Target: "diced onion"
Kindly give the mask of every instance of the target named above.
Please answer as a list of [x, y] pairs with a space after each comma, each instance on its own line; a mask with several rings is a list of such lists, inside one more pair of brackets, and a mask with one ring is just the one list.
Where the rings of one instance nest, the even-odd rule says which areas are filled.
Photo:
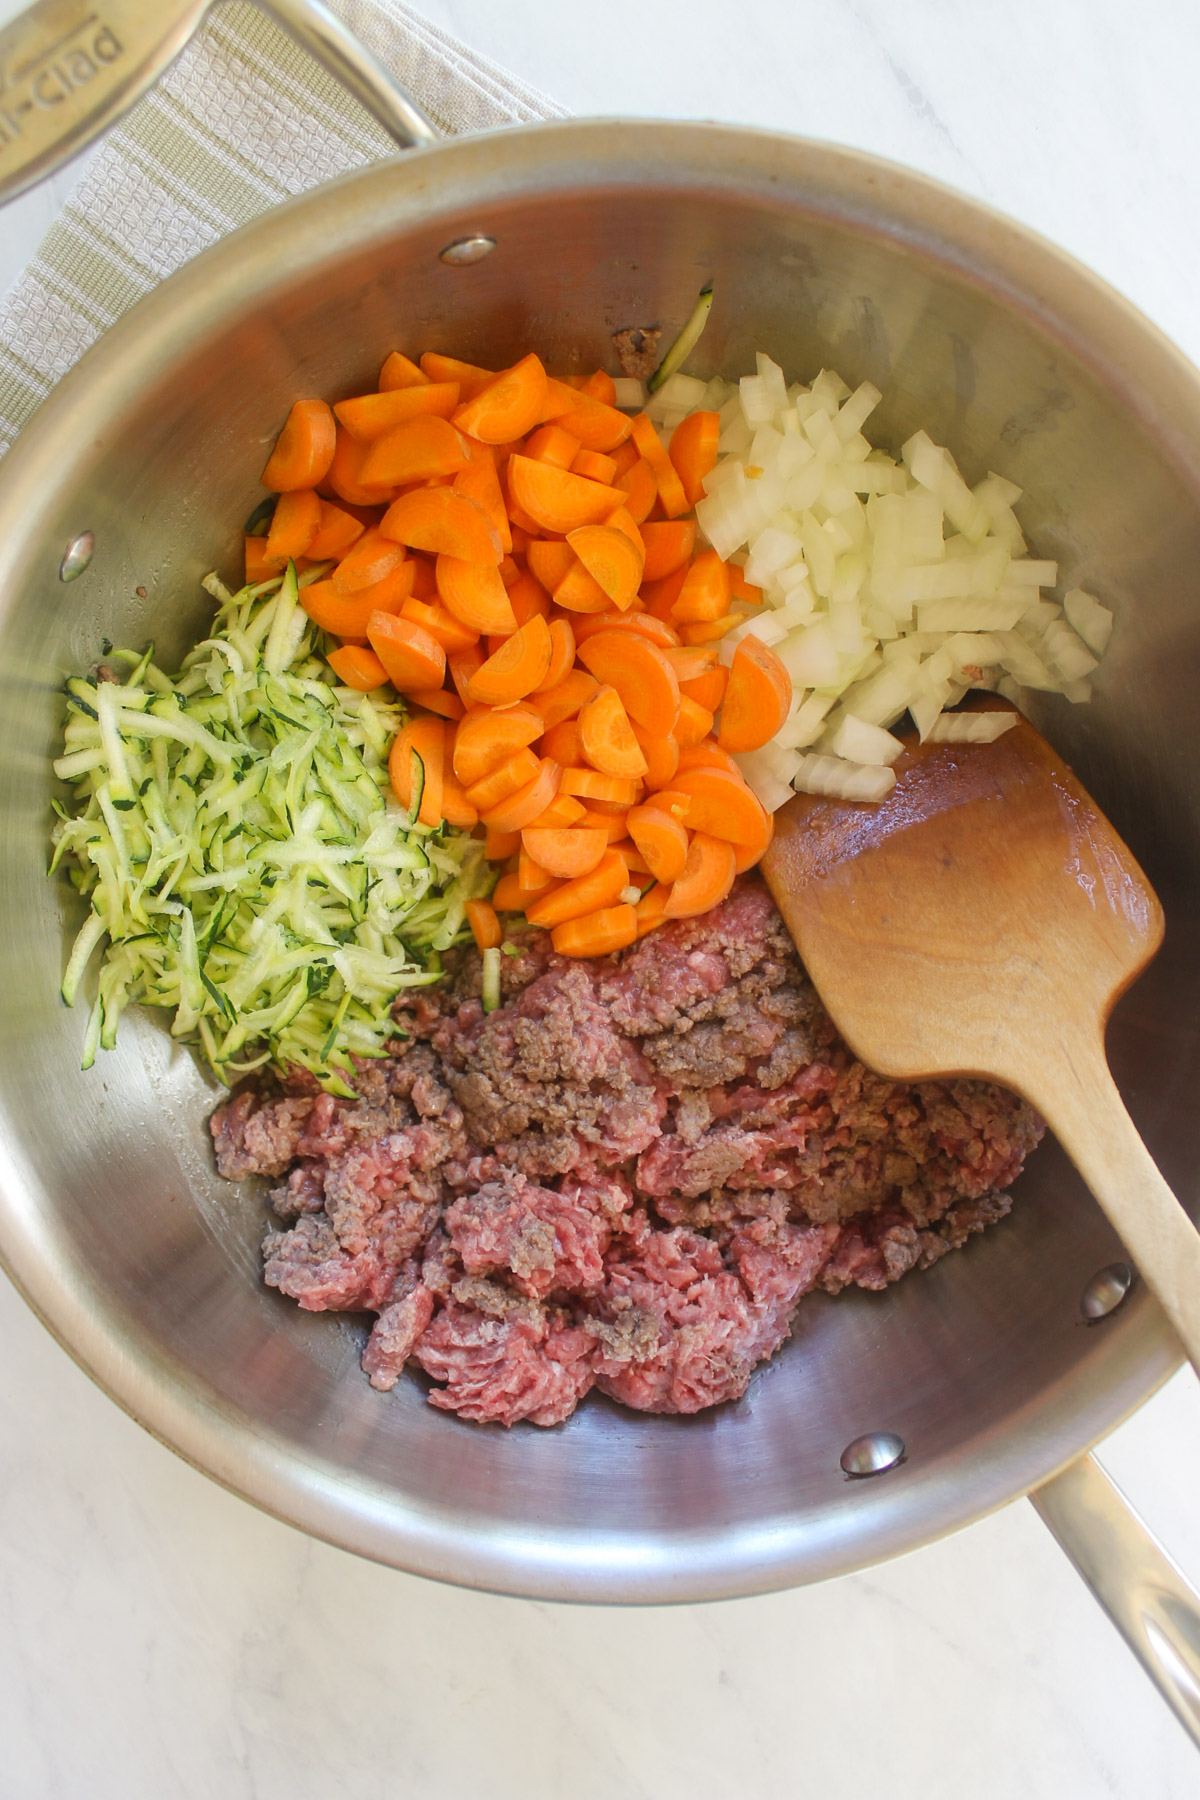
[[927, 742], [991, 743], [1017, 724], [1019, 715], [1012, 712], [987, 711], [966, 713], [943, 713], [929, 730]]

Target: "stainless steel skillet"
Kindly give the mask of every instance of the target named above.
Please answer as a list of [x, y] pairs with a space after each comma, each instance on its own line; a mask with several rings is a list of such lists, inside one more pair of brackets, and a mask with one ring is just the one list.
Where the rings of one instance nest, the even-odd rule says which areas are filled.
[[[637, 1419], [593, 1401], [562, 1432], [500, 1436], [434, 1415], [411, 1385], [389, 1401], [362, 1383], [355, 1324], [301, 1316], [257, 1283], [258, 1215], [210, 1172], [200, 1124], [214, 1096], [151, 1019], [130, 1020], [120, 1049], [91, 1077], [78, 1074], [78, 1023], [55, 1000], [65, 924], [43, 870], [49, 763], [64, 672], [94, 658], [102, 636], [180, 646], [203, 617], [193, 579], [229, 550], [267, 440], [297, 394], [355, 390], [392, 346], [444, 345], [485, 362], [535, 342], [570, 367], [610, 360], [613, 329], [681, 319], [702, 276], [714, 276], [722, 298], [697, 366], [737, 373], [760, 345], [797, 370], [829, 362], [889, 393], [880, 430], [895, 441], [920, 422], [955, 446], [971, 476], [997, 465], [1031, 492], [1030, 535], [1119, 607], [1119, 630], [1093, 707], [1046, 709], [1039, 722], [1105, 805], [1164, 895], [1170, 927], [1163, 959], [1123, 1002], [1110, 1034], [1114, 1069], [1155, 1157], [1183, 1198], [1195, 1206], [1199, 845], [1193, 572], [1200, 562], [1200, 377], [1142, 318], [1068, 258], [985, 209], [889, 165], [790, 138], [718, 127], [597, 122], [537, 127], [442, 145], [358, 173], [280, 209], [201, 256], [111, 331], [49, 400], [0, 469], [0, 802], [8, 850], [0, 874], [0, 1252], [35, 1307], [90, 1371], [143, 1422], [212, 1475], [305, 1529], [405, 1568], [509, 1591], [606, 1600], [695, 1599], [813, 1580], [913, 1547], [1028, 1490], [1191, 1730], [1200, 1732], [1200, 1610], [1084, 1452], [1160, 1382], [1179, 1359], [1151, 1302], [1135, 1285], [1117, 1309], [1085, 1323], [1123, 1284], [1094, 1278], [1122, 1255], [1100, 1215], [1052, 1145], [1034, 1159], [1004, 1230], [889, 1294], [805, 1302], [793, 1344], [736, 1408], [692, 1420]], [[0, 35], [0, 180], [13, 192], [134, 99], [206, 9], [51, 3]], [[270, 9], [353, 79], [400, 141], [433, 141], [426, 121], [320, 8], [289, 0]], [[61, 585], [62, 556], [87, 531], [95, 549], [82, 579]], [[883, 1432], [903, 1440], [905, 1461], [887, 1463]], [[149, 12], [159, 49], [136, 34]]]

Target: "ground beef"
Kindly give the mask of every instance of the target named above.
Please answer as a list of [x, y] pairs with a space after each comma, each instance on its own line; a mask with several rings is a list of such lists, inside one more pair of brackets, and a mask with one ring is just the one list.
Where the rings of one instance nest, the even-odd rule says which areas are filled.
[[360, 1065], [354, 1101], [325, 1095], [303, 1072], [238, 1093], [211, 1121], [219, 1171], [232, 1180], [265, 1174], [281, 1222], [264, 1240], [265, 1280], [306, 1308], [377, 1312], [362, 1364], [374, 1387], [389, 1390], [411, 1359], [435, 1382], [430, 1402], [475, 1422], [560, 1424], [593, 1385], [639, 1411], [692, 1412], [742, 1395], [754, 1367], [787, 1339], [796, 1305], [809, 1290], [881, 1289], [916, 1267], [925, 1268], [1009, 1211], [1008, 1188], [1044, 1129], [1017, 1097], [984, 1081], [891, 1083], [853, 1058], [821, 1006], [765, 888], [752, 876], [707, 916], [662, 927], [619, 956], [581, 963], [556, 955], [545, 932], [522, 931], [501, 963], [501, 1007], [484, 1014], [478, 953], [452, 955], [444, 981], [399, 1003], [393, 1055]]

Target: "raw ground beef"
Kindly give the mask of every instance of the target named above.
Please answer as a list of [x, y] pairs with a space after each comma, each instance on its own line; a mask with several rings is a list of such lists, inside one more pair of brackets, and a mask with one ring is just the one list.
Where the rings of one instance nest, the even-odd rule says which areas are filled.
[[878, 1078], [852, 1057], [825, 1014], [766, 890], [751, 877], [704, 918], [668, 924], [618, 956], [581, 963], [556, 956], [545, 933], [528, 931], [502, 960], [502, 1005], [488, 1016], [481, 1007], [479, 955], [463, 951], [442, 984], [398, 1005], [395, 1054], [360, 1067], [357, 1100], [332, 1099], [307, 1076], [239, 1093], [211, 1121], [219, 1170], [231, 1180], [266, 1174], [280, 1223], [264, 1240], [265, 1281], [308, 1308], [377, 1312], [362, 1364], [374, 1387], [390, 1389], [411, 1359], [436, 1383], [430, 1402], [474, 1421], [561, 1423], [593, 1385], [627, 1406], [653, 1412], [692, 1412], [742, 1395], [753, 1368], [786, 1340], [797, 1301], [811, 1289], [882, 1288], [915, 1267], [925, 1267], [1009, 1211], [1009, 1187], [1044, 1128], [1030, 1108], [1007, 1091], [977, 1080], [903, 1085]]

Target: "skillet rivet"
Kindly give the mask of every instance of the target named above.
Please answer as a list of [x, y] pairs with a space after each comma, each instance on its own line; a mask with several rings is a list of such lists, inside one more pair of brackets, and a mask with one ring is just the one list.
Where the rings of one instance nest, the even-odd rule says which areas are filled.
[[496, 239], [482, 234], [475, 234], [453, 241], [439, 252], [439, 258], [443, 263], [453, 266], [463, 266], [477, 263], [491, 253], [496, 247]]
[[1133, 1281], [1133, 1271], [1128, 1263], [1116, 1262], [1099, 1270], [1086, 1285], [1080, 1298], [1080, 1310], [1087, 1323], [1095, 1323], [1107, 1317], [1121, 1305], [1130, 1291]]
[[863, 1434], [852, 1441], [843, 1451], [840, 1458], [840, 1465], [845, 1475], [852, 1479], [862, 1479], [883, 1473], [903, 1463], [906, 1458], [906, 1449], [903, 1439], [894, 1433], [880, 1431]]
[[95, 545], [94, 534], [90, 531], [85, 531], [70, 541], [66, 547], [59, 566], [59, 579], [64, 582], [72, 581], [85, 571], [93, 557]]

